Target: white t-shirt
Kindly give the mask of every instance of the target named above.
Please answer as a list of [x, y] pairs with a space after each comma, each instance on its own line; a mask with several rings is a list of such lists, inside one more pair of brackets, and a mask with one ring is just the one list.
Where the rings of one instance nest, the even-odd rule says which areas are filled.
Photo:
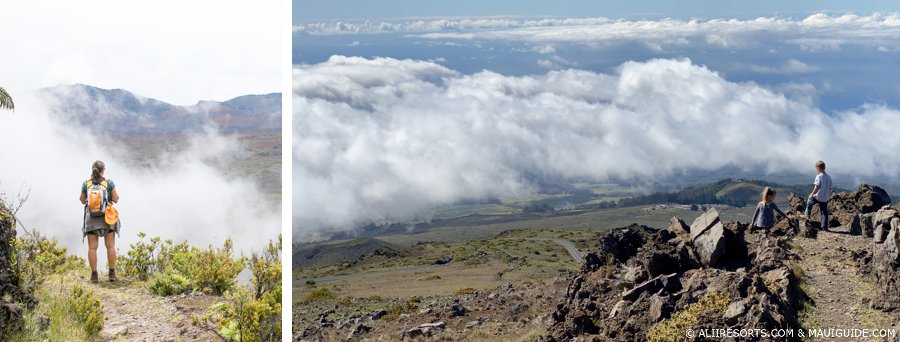
[[815, 178], [814, 184], [819, 186], [819, 190], [814, 194], [815, 199], [820, 202], [826, 202], [829, 200], [832, 189], [832, 181], [830, 176], [827, 173], [823, 172], [817, 174]]

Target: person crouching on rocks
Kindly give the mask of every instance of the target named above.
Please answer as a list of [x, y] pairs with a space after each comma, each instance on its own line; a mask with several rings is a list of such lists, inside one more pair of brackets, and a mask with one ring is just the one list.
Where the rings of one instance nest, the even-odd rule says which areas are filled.
[[758, 203], [752, 221], [754, 226], [763, 229], [767, 236], [774, 225], [776, 222], [775, 212], [786, 218], [788, 216], [779, 209], [775, 203], [776, 191], [769, 187], [765, 187], [762, 193], [762, 201]]
[[91, 283], [99, 283], [97, 268], [97, 253], [99, 238], [103, 236], [107, 253], [107, 258], [109, 270], [109, 281], [114, 283], [117, 279], [115, 269], [117, 256], [115, 246], [115, 237], [121, 226], [117, 212], [111, 206], [120, 200], [115, 184], [112, 180], [104, 178], [105, 166], [103, 162], [98, 160], [93, 163], [91, 177], [82, 183], [80, 201], [84, 206], [84, 217], [83, 234], [88, 240], [88, 258], [91, 270]]

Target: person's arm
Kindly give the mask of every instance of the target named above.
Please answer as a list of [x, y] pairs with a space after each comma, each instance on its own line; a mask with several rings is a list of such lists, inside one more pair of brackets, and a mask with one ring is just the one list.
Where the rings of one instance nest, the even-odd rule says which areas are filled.
[[812, 191], [809, 195], [808, 198], [812, 198], [820, 189], [821, 179], [821, 174], [820, 174], [816, 176], [814, 182], [814, 187]]
[[779, 209], [777, 205], [773, 203], [773, 207], [778, 214], [779, 214], [783, 217], [787, 217], [787, 215]]
[[119, 201], [119, 196], [116, 188], [113, 188], [111, 191], [110, 195], [110, 199], [112, 203], [118, 203]]
[[87, 186], [86, 183], [82, 183], [82, 186], [80, 196], [80, 201], [83, 205], [86, 204], [87, 198], [87, 193], [86, 195], [87, 188], [86, 190]]

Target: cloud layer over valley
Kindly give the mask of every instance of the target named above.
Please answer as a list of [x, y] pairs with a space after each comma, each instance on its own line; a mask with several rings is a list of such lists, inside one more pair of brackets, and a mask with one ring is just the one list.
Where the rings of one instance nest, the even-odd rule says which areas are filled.
[[4, 146], [0, 153], [3, 166], [0, 170], [0, 190], [10, 200], [22, 188], [31, 190], [30, 197], [18, 215], [28, 228], [36, 228], [82, 256], [86, 249], [81, 234], [83, 206], [78, 202], [80, 186], [90, 175], [90, 168], [95, 159], [105, 161], [106, 175], [116, 183], [122, 204], [117, 205], [123, 225], [118, 247], [120, 251], [128, 250], [128, 244], [137, 241], [137, 232], [177, 241], [186, 240], [199, 246], [220, 245], [229, 236], [234, 238], [236, 248], [246, 251], [260, 248], [267, 240], [276, 238], [281, 228], [280, 208], [269, 201], [251, 179], [225, 177], [211, 162], [228, 163], [242, 147], [235, 141], [209, 129], [203, 134], [194, 134], [188, 137], [188, 147], [168, 152], [162, 151], [160, 156], [137, 163], [132, 160], [141, 158], [123, 145], [95, 137], [90, 129], [51, 113], [61, 105], [80, 108], [109, 108], [107, 115], [115, 115], [117, 108], [110, 108], [108, 103], [91, 103], [98, 100], [76, 92], [61, 100], [50, 93], [15, 93], [16, 112], [0, 111], [0, 145]]
[[[574, 69], [524, 76], [507, 76], [489, 71], [464, 74], [429, 61], [334, 56], [326, 62], [294, 66], [294, 240], [325, 238], [328, 232], [353, 229], [359, 224], [388, 219], [404, 219], [423, 213], [430, 205], [500, 196], [523, 195], [537, 190], [542, 180], [652, 179], [698, 170], [712, 170], [732, 166], [749, 170], [810, 172], [815, 159], [825, 159], [833, 171], [861, 177], [895, 177], [900, 164], [895, 155], [900, 146], [900, 110], [869, 104], [854, 110], [825, 112], [811, 100], [818, 90], [810, 84], [777, 88], [727, 80], [719, 73], [685, 59], [654, 59], [643, 62], [625, 62], [610, 74]], [[771, 72], [803, 72], [809, 69], [795, 63]]]

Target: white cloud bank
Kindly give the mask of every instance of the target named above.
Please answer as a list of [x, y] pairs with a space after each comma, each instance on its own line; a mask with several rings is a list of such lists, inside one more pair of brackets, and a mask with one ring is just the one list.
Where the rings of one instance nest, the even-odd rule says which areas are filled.
[[466, 76], [431, 62], [384, 58], [370, 59], [335, 56], [324, 63], [294, 67], [294, 237], [299, 240], [320, 238], [329, 231], [353, 229], [358, 223], [415, 216], [430, 205], [497, 196], [521, 195], [535, 190], [534, 179], [606, 179], [611, 176], [637, 179], [671, 175], [690, 170], [711, 170], [732, 165], [769, 171], [810, 171], [814, 160], [825, 159], [831, 170], [867, 177], [895, 177], [900, 164], [895, 152], [900, 148], [900, 110], [869, 105], [859, 110], [827, 114], [807, 101], [797, 101], [779, 92], [750, 83], [732, 83], [711, 70], [684, 60], [657, 60], [623, 63], [613, 75], [579, 70], [551, 71], [544, 75], [513, 77], [485, 71]]
[[196, 0], [188, 1], [165, 0], [140, 2], [122, 1], [84, 0], [80, 1], [21, 1], [4, 3], [0, 12], [0, 46], [3, 50], [0, 54], [0, 84], [14, 95], [41, 88], [61, 84], [83, 83], [104, 88], [121, 88], [172, 103], [183, 105], [195, 104], [197, 100], [225, 100], [245, 94], [280, 92], [282, 70], [281, 65], [281, 1]]
[[900, 13], [883, 14], [877, 13], [865, 16], [851, 14], [837, 15], [818, 13], [802, 19], [763, 17], [747, 20], [730, 19], [688, 20], [671, 19], [651, 20], [616, 20], [607, 18], [559, 19], [475, 18], [425, 19], [390, 22], [313, 22], [294, 25], [294, 33], [316, 35], [405, 33], [422, 38], [438, 40], [495, 40], [518, 41], [535, 44], [555, 44], [568, 43], [600, 46], [628, 42], [639, 42], [654, 50], [661, 50], [671, 46], [702, 45], [726, 49], [749, 48], [767, 48], [774, 43], [786, 43], [811, 51], [840, 49], [844, 45], [861, 45], [875, 48], [900, 47]]
[[87, 249], [81, 234], [83, 207], [78, 201], [80, 186], [90, 175], [91, 164], [96, 160], [103, 160], [107, 166], [106, 175], [116, 183], [122, 202], [117, 206], [123, 226], [117, 246], [120, 251], [128, 250], [128, 244], [137, 241], [137, 232], [178, 241], [187, 240], [193, 244], [205, 247], [209, 245], [220, 246], [227, 237], [234, 237], [235, 247], [245, 252], [260, 249], [267, 240], [276, 238], [282, 228], [280, 207], [271, 205], [251, 180], [227, 178], [203, 161], [209, 159], [227, 160], [239, 147], [235, 141], [211, 133], [193, 138], [191, 146], [182, 152], [166, 155], [151, 168], [132, 166], [127, 162], [133, 156], [121, 146], [99, 144], [90, 134], [88, 130], [50, 116], [47, 101], [27, 93], [15, 96], [17, 112], [0, 111], [0, 162], [0, 192], [12, 200], [20, 188], [31, 189], [31, 196], [18, 215], [29, 229], [37, 228], [41, 233], [54, 238], [78, 255], [85, 255]]

